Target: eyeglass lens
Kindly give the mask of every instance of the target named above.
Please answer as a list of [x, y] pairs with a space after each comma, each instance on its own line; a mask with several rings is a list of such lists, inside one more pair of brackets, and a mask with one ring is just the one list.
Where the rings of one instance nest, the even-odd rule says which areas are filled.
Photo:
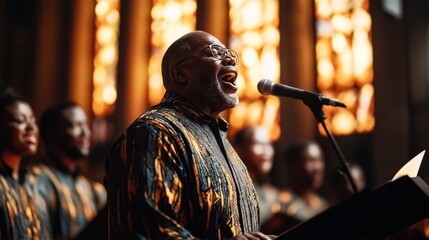
[[211, 51], [214, 57], [218, 59], [222, 60], [226, 57], [227, 53], [237, 62], [238, 62], [238, 56], [234, 51], [221, 47], [223, 46], [215, 45], [211, 45]]

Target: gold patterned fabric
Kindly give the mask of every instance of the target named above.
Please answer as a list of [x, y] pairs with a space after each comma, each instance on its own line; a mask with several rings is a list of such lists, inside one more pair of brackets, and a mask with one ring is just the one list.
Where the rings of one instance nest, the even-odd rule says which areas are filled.
[[142, 239], [226, 239], [241, 233], [259, 230], [259, 217], [256, 193], [245, 166], [230, 144], [227, 139], [227, 123], [221, 118], [216, 120], [204, 114], [178, 95], [168, 91], [161, 103], [145, 112], [121, 135], [112, 147], [106, 162], [105, 185], [108, 193], [109, 235], [111, 239], [137, 238]]
[[290, 188], [286, 188], [281, 191], [279, 195], [280, 199], [280, 212], [284, 213], [289, 216], [301, 222], [303, 222], [326, 210], [329, 206], [329, 202], [322, 196], [315, 193], [309, 193], [304, 197], [300, 196], [295, 192], [293, 192]]
[[41, 186], [47, 187], [46, 182], [39, 183], [35, 176], [25, 171], [20, 171], [20, 179], [16, 179], [12, 177], [12, 169], [7, 166], [3, 161], [0, 161], [0, 239], [8, 239], [12, 240], [17, 239], [30, 239], [39, 240], [52, 239], [52, 235], [50, 218], [44, 195], [39, 191]]
[[32, 172], [37, 173], [40, 179], [48, 179], [52, 186], [51, 192], [54, 196], [48, 200], [48, 205], [53, 216], [53, 234], [56, 239], [71, 239], [77, 237], [80, 232], [91, 222], [99, 212], [105, 206], [107, 197], [105, 189], [103, 185], [99, 183], [90, 181], [82, 175], [78, 174], [73, 174], [67, 171], [64, 167], [59, 166], [51, 167], [43, 164], [39, 164], [32, 167]]

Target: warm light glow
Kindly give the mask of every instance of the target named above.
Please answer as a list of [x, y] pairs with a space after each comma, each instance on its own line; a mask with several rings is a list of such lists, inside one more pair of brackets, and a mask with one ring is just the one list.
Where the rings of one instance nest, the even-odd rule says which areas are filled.
[[260, 116], [262, 115], [263, 107], [263, 103], [260, 101], [252, 101], [248, 106], [246, 113], [245, 119], [247, 123], [251, 125], [256, 124], [258, 124], [260, 120]]
[[105, 68], [103, 66], [99, 66], [95, 68], [93, 74], [93, 84], [96, 85], [103, 85], [105, 82], [107, 76], [107, 72]]
[[273, 121], [272, 117], [278, 121], [279, 117], [280, 99], [278, 98], [268, 98], [266, 104], [266, 106], [262, 115], [261, 125], [266, 126], [271, 126], [270, 132], [273, 139], [277, 139], [279, 138], [281, 133], [280, 129], [281, 129], [279, 124], [274, 125], [274, 126], [270, 125]]
[[372, 24], [371, 18], [368, 12], [362, 9], [355, 9], [352, 15], [352, 19], [351, 19], [353, 24], [356, 29], [361, 29], [365, 31], [365, 32], [369, 32], [371, 29], [371, 22]]
[[197, 3], [193, 0], [187, 0], [183, 2], [182, 6], [182, 10], [184, 14], [184, 15], [191, 16], [195, 13], [196, 13], [197, 7]]
[[424, 231], [424, 236], [427, 238], [429, 238], [429, 219], [426, 218], [426, 219], [422, 221], [423, 229], [424, 229], [423, 233]]
[[241, 56], [241, 61], [246, 67], [250, 67], [256, 65], [258, 62], [259, 64], [259, 55], [255, 48], [248, 47], [248, 48], [243, 49]]
[[358, 130], [364, 131], [366, 130], [365, 128], [368, 124], [365, 123], [369, 122], [369, 125], [372, 125], [372, 116], [368, 114], [373, 106], [372, 104], [373, 100], [374, 90], [372, 85], [370, 84], [366, 84], [361, 88], [361, 92], [359, 100], [359, 106], [356, 113], [357, 117], [357, 122], [361, 124], [358, 124], [363, 128]]
[[116, 46], [110, 45], [111, 46], [106, 46], [99, 51], [98, 55], [100, 58], [101, 64], [108, 65], [110, 65], [114, 63], [116, 59], [116, 53], [117, 49]]
[[106, 22], [110, 24], [117, 25], [119, 24], [119, 20], [120, 16], [119, 11], [118, 11], [114, 9], [108, 13], [106, 17]]
[[96, 40], [101, 44], [105, 44], [112, 43], [115, 39], [115, 35], [114, 31], [111, 27], [107, 26], [100, 26], [97, 31], [96, 34]]
[[373, 79], [366, 79], [365, 77], [368, 72], [366, 71], [373, 68], [371, 68], [373, 62], [372, 61], [372, 46], [369, 42], [365, 41], [360, 41], [362, 42], [355, 42], [353, 46], [353, 57], [354, 57], [353, 61], [354, 65], [353, 66], [355, 75], [358, 80], [363, 83], [371, 81]]
[[342, 53], [337, 56], [336, 69], [335, 78], [336, 76], [336, 81], [335, 83], [340, 87], [344, 89], [344, 88], [348, 88], [353, 87], [354, 83], [353, 74], [353, 58], [352, 53], [349, 48]]
[[167, 1], [162, 11], [162, 16], [166, 21], [173, 22], [177, 21], [181, 18], [182, 14], [182, 10], [180, 7], [182, 6], [177, 2], [173, 1], [169, 1], [168, 3]]
[[346, 39], [345, 35], [339, 33], [332, 35], [332, 49], [338, 54], [339, 54], [345, 51], [348, 47], [347, 39]]
[[[154, 103], [160, 100], [160, 99], [164, 94], [164, 89], [162, 77], [161, 73], [154, 73], [150, 76], [149, 81], [149, 85], [151, 89], [152, 94], [149, 94], [149, 101], [154, 102]], [[158, 94], [153, 94], [153, 93], [157, 93]]]
[[331, 25], [332, 24], [334, 31], [336, 31], [340, 33], [349, 34], [352, 30], [352, 25], [350, 20], [347, 16], [339, 14], [337, 14], [332, 17]]
[[[267, 45], [269, 46], [264, 47], [261, 54], [261, 64], [262, 76], [266, 76], [264, 77], [270, 79], [275, 79], [279, 77], [280, 75], [280, 61], [279, 63], [277, 48], [273, 46]], [[257, 82], [261, 79], [257, 79], [254, 83], [254, 86], [257, 86]]]
[[336, 132], [338, 134], [342, 135], [351, 134], [355, 130], [356, 122], [354, 115], [354, 114], [347, 110], [340, 110], [333, 116], [332, 121], [332, 131]]
[[[347, 105], [347, 109], [324, 108], [324, 112], [327, 117], [325, 121], [326, 125], [330, 128], [333, 134], [342, 135], [357, 133], [364, 133], [372, 131], [375, 125], [374, 108], [374, 91], [372, 83], [373, 79], [373, 52], [371, 40], [371, 17], [369, 13], [369, 0], [362, 0], [358, 1], [348, 0], [315, 0], [316, 31], [317, 35], [316, 49], [317, 67], [317, 85], [321, 93], [332, 98], [338, 99]], [[319, 129], [322, 135], [325, 130]]]
[[148, 85], [148, 99], [149, 105], [153, 105], [159, 103], [165, 91], [162, 80], [161, 67], [162, 56], [170, 44], [183, 35], [196, 29], [196, 13], [197, 5], [196, 0], [152, 0], [151, 20], [151, 55], [148, 68]]
[[331, 87], [334, 83], [334, 68], [332, 62], [328, 59], [320, 59], [317, 65], [318, 79], [318, 87], [323, 89], [327, 89]]
[[244, 33], [243, 33], [241, 37], [241, 41], [243, 45], [246, 45], [252, 48], [260, 48], [263, 44], [264, 43], [263, 36], [256, 31], [248, 31]]
[[338, 99], [346, 105], [348, 109], [355, 109], [358, 104], [357, 99], [358, 101], [358, 94], [356, 90], [352, 88], [343, 91], [338, 94]]
[[323, 18], [327, 18], [332, 15], [332, 11], [333, 11], [331, 4], [330, 5], [329, 0], [316, 0], [318, 6], [319, 6], [316, 11], [316, 16], [323, 19]]
[[[263, 38], [263, 42], [264, 42], [272, 46], [276, 46], [280, 41], [280, 34], [278, 29], [273, 26], [269, 26], [271, 25], [264, 27], [262, 34]], [[270, 14], [274, 16], [276, 15]]]
[[257, 1], [253, 0], [255, 1], [248, 1], [243, 4], [241, 9], [243, 16], [253, 16], [245, 19], [247, 20], [242, 22], [244, 29], [253, 29], [259, 27], [262, 23], [262, 18], [261, 13], [262, 5], [261, 1]]
[[237, 128], [235, 129], [240, 129], [245, 126], [245, 122], [246, 118], [243, 116], [246, 116], [247, 109], [248, 105], [247, 102], [240, 102], [240, 104], [234, 108], [230, 110], [229, 121], [230, 127]]
[[108, 104], [112, 104], [115, 103], [117, 96], [116, 88], [113, 86], [109, 85], [105, 87], [102, 94], [103, 100], [104, 102]]
[[333, 53], [332, 52], [331, 42], [328, 38], [324, 38], [322, 37], [320, 38], [319, 38], [316, 44], [316, 49], [317, 59], [331, 59]]
[[239, 66], [239, 75], [237, 82], [239, 89], [238, 93], [240, 101], [240, 105], [224, 113], [230, 124], [230, 132], [232, 135], [240, 128], [250, 124], [259, 124], [265, 126], [270, 132], [272, 140], [280, 138], [279, 109], [279, 102], [278, 98], [271, 96], [262, 96], [257, 89], [257, 83], [264, 78], [268, 78], [276, 82], [280, 81], [280, 64], [279, 53], [280, 33], [278, 28], [279, 20], [279, 8], [277, 0], [229, 0], [230, 8], [229, 14], [230, 18], [230, 48], [236, 51], [241, 56], [241, 62]]
[[357, 1], [345, 0], [331, 0], [331, 2], [330, 3], [333, 10], [333, 12], [338, 13], [343, 13], [348, 12], [350, 8], [353, 4], [353, 3]]
[[106, 117], [112, 113], [114, 109], [117, 97], [116, 82], [116, 73], [118, 49], [119, 15], [119, 0], [99, 0], [95, 8], [96, 17], [95, 30], [95, 43], [93, 81], [92, 80], [94, 88], [92, 96], [92, 110], [96, 118], [97, 117]]
[[110, 6], [109, 2], [107, 1], [99, 1], [96, 6], [95, 8], [95, 12], [97, 16], [97, 17], [101, 17], [108, 13]]

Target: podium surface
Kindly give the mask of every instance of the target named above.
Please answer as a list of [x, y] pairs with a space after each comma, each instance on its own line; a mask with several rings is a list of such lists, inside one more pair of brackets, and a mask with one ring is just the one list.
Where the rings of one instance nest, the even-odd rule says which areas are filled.
[[429, 217], [429, 186], [419, 177], [412, 178], [405, 176], [393, 181], [385, 184], [373, 190], [367, 189], [343, 201], [312, 218], [300, 224], [295, 226], [279, 235], [277, 239], [291, 240], [318, 239], [382, 239], [402, 230]]

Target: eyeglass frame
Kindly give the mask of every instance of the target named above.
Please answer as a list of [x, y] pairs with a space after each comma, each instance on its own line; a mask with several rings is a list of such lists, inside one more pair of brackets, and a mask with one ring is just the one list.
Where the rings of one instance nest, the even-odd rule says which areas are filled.
[[[203, 49], [197, 53], [196, 54], [200, 53], [206, 49], [206, 48], [210, 48], [211, 53], [214, 58], [222, 61], [223, 60], [224, 60], [227, 55], [228, 54], [230, 58], [232, 58], [234, 61], [236, 66], [237, 65], [239, 64], [239, 57], [237, 53], [233, 50], [229, 49], [218, 44], [210, 44], [210, 45]], [[213, 52], [213, 48], [214, 46], [219, 47], [224, 50], [223, 56], [220, 56], [218, 53], [217, 55]], [[196, 56], [197, 55], [193, 54], [190, 56], [182, 60], [175, 64], [177, 65], [181, 64], [186, 61]], [[220, 57], [215, 57], [218, 56]]]

